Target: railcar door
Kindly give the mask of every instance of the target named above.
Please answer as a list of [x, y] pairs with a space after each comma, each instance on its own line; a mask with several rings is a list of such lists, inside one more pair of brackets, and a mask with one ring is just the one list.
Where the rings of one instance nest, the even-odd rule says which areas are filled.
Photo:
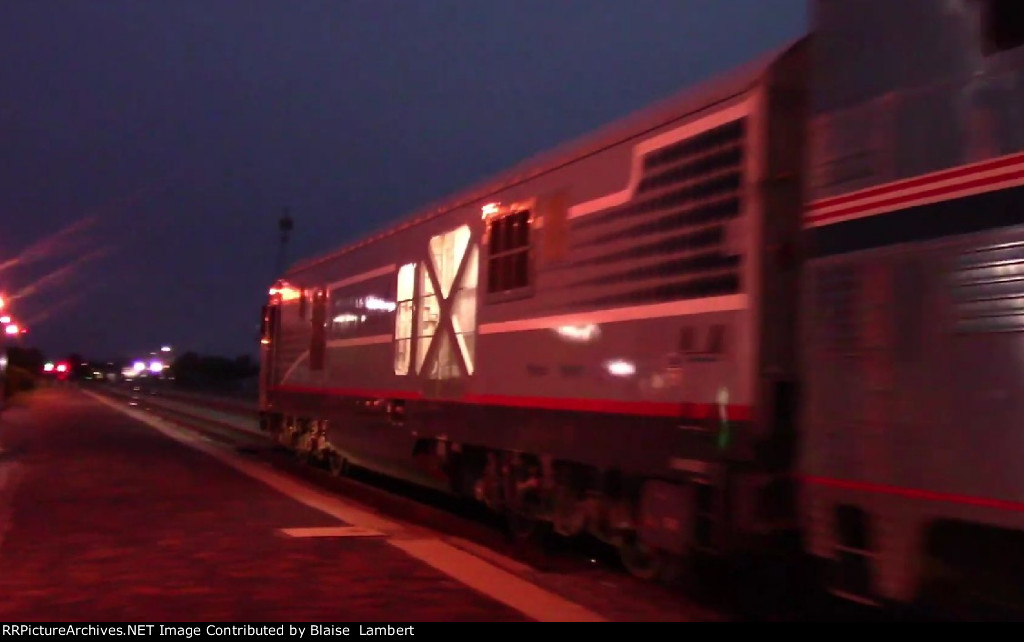
[[263, 306], [262, 310], [261, 327], [261, 374], [259, 382], [259, 400], [260, 408], [267, 408], [269, 390], [276, 384], [277, 360], [277, 350], [279, 330], [280, 306], [274, 303]]
[[429, 399], [452, 399], [462, 395], [475, 368], [477, 289], [479, 265], [479, 252], [476, 236], [468, 224], [451, 231], [434, 236], [430, 239], [428, 260], [420, 262], [417, 272], [417, 295], [416, 344], [413, 357], [422, 393]]
[[317, 288], [313, 293], [309, 355], [309, 369], [311, 373], [317, 373], [322, 377], [325, 370], [326, 354], [327, 310], [327, 294], [325, 288]]

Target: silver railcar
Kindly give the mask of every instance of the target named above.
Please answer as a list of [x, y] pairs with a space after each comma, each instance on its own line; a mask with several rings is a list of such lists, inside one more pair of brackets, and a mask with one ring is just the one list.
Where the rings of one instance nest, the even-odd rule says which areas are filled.
[[566, 536], [586, 531], [620, 547], [627, 565], [639, 575], [654, 576], [691, 551], [727, 552], [747, 548], [796, 524], [792, 471], [796, 434], [798, 247], [801, 228], [807, 41], [803, 39], [764, 59], [430, 207], [378, 235], [294, 266], [274, 285], [264, 318], [261, 402], [265, 428], [291, 447], [327, 458], [338, 471], [353, 464], [449, 492], [476, 497], [523, 527], [547, 521]]
[[1008, 586], [1019, 586], [1024, 564], [1024, 432], [1018, 426], [1024, 411], [1024, 115], [1024, 3], [999, 1], [865, 0], [857, 3], [821, 0], [814, 2], [814, 49], [811, 67], [812, 109], [803, 326], [804, 389], [800, 464], [803, 528], [808, 550], [831, 567], [827, 582], [840, 595], [867, 602], [910, 602], [947, 575], [974, 591], [1000, 573]]

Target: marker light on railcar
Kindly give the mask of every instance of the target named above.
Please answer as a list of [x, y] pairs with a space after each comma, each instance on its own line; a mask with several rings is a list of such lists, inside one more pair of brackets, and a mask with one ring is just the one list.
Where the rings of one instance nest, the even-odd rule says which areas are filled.
[[289, 301], [298, 299], [301, 295], [301, 291], [298, 289], [288, 284], [279, 282], [269, 290], [269, 295], [272, 297], [279, 297], [281, 301]]

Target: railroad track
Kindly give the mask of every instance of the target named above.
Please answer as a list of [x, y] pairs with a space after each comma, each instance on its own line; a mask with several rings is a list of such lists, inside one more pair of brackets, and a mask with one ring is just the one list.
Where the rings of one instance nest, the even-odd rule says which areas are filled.
[[[341, 476], [332, 475], [325, 466], [299, 458], [258, 430], [258, 410], [243, 401], [141, 386], [102, 386], [89, 389], [133, 406], [262, 461], [283, 472], [382, 513], [500, 555], [545, 574], [584, 577], [602, 575], [597, 581], [608, 584], [611, 577], [633, 601], [670, 606], [672, 599], [697, 603], [703, 608], [728, 614], [725, 619], [784, 620], [949, 620], [949, 613], [937, 613], [932, 609], [916, 609], [913, 613], [882, 611], [836, 601], [806, 582], [790, 591], [784, 603], [763, 601], [766, 583], [762, 580], [756, 588], [743, 590], [730, 570], [707, 565], [670, 586], [654, 585], [632, 577], [622, 569], [614, 549], [590, 540], [568, 540], [552, 536], [520, 541], [508, 535], [500, 518], [479, 505], [354, 467]], [[982, 617], [970, 614], [955, 619], [1021, 619], [1020, 615], [1002, 611]], [[769, 591], [778, 589], [777, 581], [792, 582], [785, 569], [766, 584]]]

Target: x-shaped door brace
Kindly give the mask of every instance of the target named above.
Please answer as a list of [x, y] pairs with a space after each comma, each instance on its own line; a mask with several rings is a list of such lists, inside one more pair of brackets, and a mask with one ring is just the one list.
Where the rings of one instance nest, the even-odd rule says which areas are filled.
[[[432, 285], [433, 292], [438, 301], [439, 313], [438, 325], [432, 335], [419, 372], [421, 376], [437, 357], [440, 344], [439, 336], [446, 334], [452, 343], [461, 375], [468, 376], [472, 374], [472, 364], [466, 362], [465, 348], [460, 342], [452, 312], [454, 301], [464, 278], [469, 260], [476, 247], [478, 235], [470, 226], [470, 235], [463, 255], [460, 259], [449, 293], [444, 294], [434, 263], [433, 255], [430, 251], [429, 241], [427, 247], [427, 259], [422, 262]], [[423, 293], [419, 293], [420, 301], [424, 298]], [[421, 312], [417, 310], [417, 318]]]

